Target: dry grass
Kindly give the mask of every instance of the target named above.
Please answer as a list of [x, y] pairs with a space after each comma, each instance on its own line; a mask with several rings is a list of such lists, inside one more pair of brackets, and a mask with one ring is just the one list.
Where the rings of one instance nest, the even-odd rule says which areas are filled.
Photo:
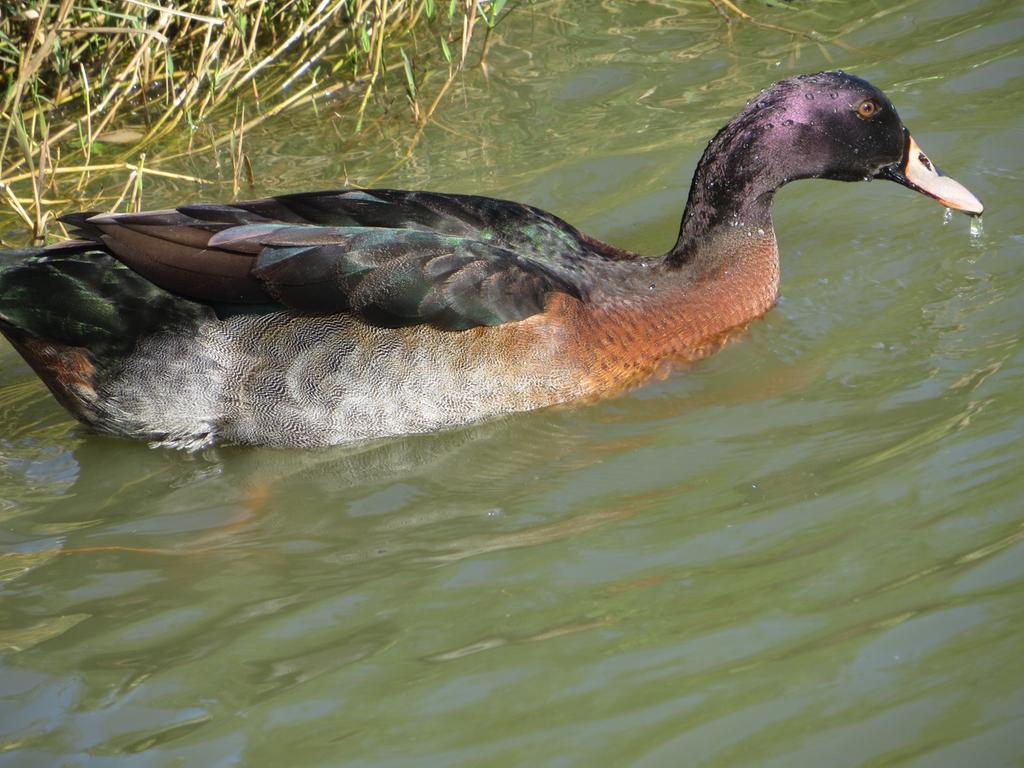
[[[228, 145], [234, 194], [254, 174], [243, 144], [246, 131], [288, 109], [349, 93], [358, 98], [356, 133], [385, 71], [401, 72], [417, 138], [466, 59], [472, 37], [481, 28], [489, 32], [505, 9], [505, 0], [187, 0], [170, 5], [154, 0], [65, 0], [37, 3], [0, 1], [0, 63], [10, 84], [0, 106], [0, 201], [21, 220], [35, 242], [43, 241], [53, 211], [69, 206], [138, 207], [145, 176], [159, 175], [193, 181], [203, 180], [161, 169], [161, 161], [146, 164], [146, 150], [169, 134], [189, 131], [189, 153], [213, 153]], [[91, 199], [87, 190], [91, 173], [123, 169], [125, 178], [119, 196]], [[413, 59], [435, 58], [448, 63], [448, 80], [427, 90], [416, 79]], [[198, 129], [223, 112], [235, 115], [231, 130], [208, 136]], [[98, 148], [113, 161], [95, 163]]]

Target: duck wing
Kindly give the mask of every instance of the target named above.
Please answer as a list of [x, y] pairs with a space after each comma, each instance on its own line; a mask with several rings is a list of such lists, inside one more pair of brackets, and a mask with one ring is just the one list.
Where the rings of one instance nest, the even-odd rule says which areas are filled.
[[378, 325], [430, 324], [451, 330], [520, 320], [543, 311], [548, 293], [561, 292], [587, 302], [607, 271], [631, 255], [591, 239], [553, 215], [525, 205], [484, 197], [390, 190], [343, 190], [299, 194], [221, 205], [188, 205], [171, 210], [132, 214], [74, 214], [65, 218], [79, 237], [104, 245], [115, 257], [158, 286], [189, 299], [218, 306], [263, 305], [272, 302], [305, 313], [353, 312]]

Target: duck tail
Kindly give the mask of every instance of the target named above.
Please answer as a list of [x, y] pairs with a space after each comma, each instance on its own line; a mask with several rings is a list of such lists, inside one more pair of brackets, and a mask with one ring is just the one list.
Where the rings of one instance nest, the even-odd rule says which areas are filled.
[[126, 319], [120, 317], [111, 299], [118, 288], [120, 270], [110, 255], [97, 249], [94, 244], [68, 244], [51, 249], [40, 248], [0, 251], [0, 330], [16, 344], [26, 338], [39, 341], [100, 351], [127, 329]]
[[89, 422], [98, 384], [102, 382], [105, 371], [118, 369], [144, 336], [171, 327], [192, 327], [213, 313], [208, 308], [165, 292], [128, 268], [92, 241], [70, 241], [45, 248], [0, 250], [0, 331], [47, 385], [61, 403], [82, 420]]
[[120, 355], [132, 350], [138, 338], [165, 325], [196, 320], [211, 313], [206, 307], [167, 293], [128, 268], [95, 243], [82, 240], [66, 242], [44, 248], [0, 250], [0, 329], [10, 338], [13, 334], [86, 349], [97, 355]]

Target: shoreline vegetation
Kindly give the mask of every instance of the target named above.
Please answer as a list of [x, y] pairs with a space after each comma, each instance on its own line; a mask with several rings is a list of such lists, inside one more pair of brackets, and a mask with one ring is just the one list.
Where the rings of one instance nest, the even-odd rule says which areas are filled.
[[[295, 107], [323, 108], [341, 100], [356, 117], [354, 135], [360, 135], [374, 110], [374, 95], [405, 98], [411, 122], [409, 143], [394, 168], [410, 157], [433, 113], [465, 66], [486, 67], [487, 49], [495, 26], [510, 13], [543, 9], [551, 2], [489, 0], [189, 0], [165, 5], [159, 0], [43, 0], [0, 0], [0, 60], [6, 89], [0, 102], [0, 212], [15, 219], [34, 244], [45, 242], [48, 230], [61, 227], [54, 217], [66, 209], [140, 210], [144, 179], [158, 177], [201, 185], [212, 180], [180, 172], [175, 159], [200, 157], [217, 169], [218, 183], [230, 182], [233, 196], [254, 183], [254, 171], [244, 145], [247, 131]], [[816, 34], [760, 21], [729, 0], [699, 0], [695, 3], [725, 20], [764, 27], [822, 46]], [[162, 150], [147, 161], [147, 152], [159, 144]], [[781, 5], [781, 0], [761, 0], [764, 6]]]
[[[505, 0], [219, 0], [188, 0], [165, 6], [153, 0], [26, 2], [0, 1], [0, 61], [7, 85], [0, 111], [0, 205], [19, 219], [35, 243], [42, 242], [55, 209], [89, 206], [138, 209], [144, 176], [166, 176], [203, 184], [204, 179], [161, 169], [160, 162], [146, 163], [146, 150], [172, 133], [188, 134], [187, 153], [227, 154], [234, 195], [254, 173], [243, 144], [246, 131], [289, 109], [339, 98], [351, 99], [359, 113], [355, 132], [360, 132], [372, 94], [384, 86], [384, 75], [398, 73], [391, 81], [402, 83], [419, 134], [464, 64], [474, 37], [483, 36], [482, 59], [490, 32], [507, 10]], [[89, 192], [92, 174], [120, 170], [124, 178], [120, 191]], [[447, 79], [443, 83], [422, 82], [423, 62], [448, 64]], [[209, 125], [227, 116], [230, 129], [213, 131]]]

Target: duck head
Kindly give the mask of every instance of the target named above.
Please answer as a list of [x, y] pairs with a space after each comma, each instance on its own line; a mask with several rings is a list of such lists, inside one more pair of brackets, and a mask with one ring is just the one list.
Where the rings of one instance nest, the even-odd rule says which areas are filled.
[[677, 245], [670, 255], [684, 262], [717, 227], [730, 226], [770, 229], [770, 206], [775, 190], [790, 181], [808, 178], [824, 178], [841, 181], [891, 180], [933, 198], [948, 207], [976, 216], [984, 211], [981, 202], [958, 182], [942, 174], [917, 145], [884, 92], [861, 78], [837, 71], [787, 78], [766, 89], [716, 135], [705, 152], [695, 174]]

